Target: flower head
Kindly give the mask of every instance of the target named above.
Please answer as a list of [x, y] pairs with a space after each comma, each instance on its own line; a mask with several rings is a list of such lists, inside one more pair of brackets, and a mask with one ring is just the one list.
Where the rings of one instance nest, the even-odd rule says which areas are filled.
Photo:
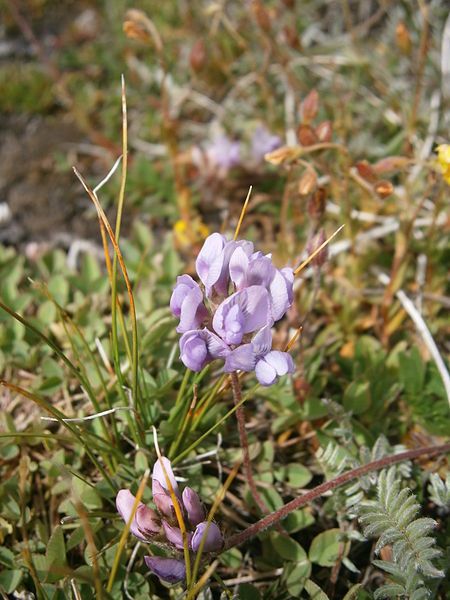
[[[197, 493], [187, 486], [181, 494], [169, 460], [165, 457], [160, 457], [154, 465], [152, 476], [152, 492], [156, 511], [139, 502], [130, 525], [130, 532], [142, 542], [155, 542], [166, 547], [171, 553], [182, 556], [185, 542], [192, 553], [198, 553], [201, 545], [204, 553], [218, 552], [223, 547], [223, 538], [217, 523], [205, 521], [206, 511]], [[149, 569], [163, 581], [170, 583], [177, 583], [184, 580], [186, 576], [184, 559], [180, 558], [146, 556], [145, 561]], [[128, 523], [137, 500], [129, 490], [123, 489], [117, 494], [116, 501], [117, 510], [124, 521]], [[177, 519], [174, 504], [176, 500], [180, 509], [187, 532], [184, 538]]]
[[[271, 347], [272, 340], [271, 328], [274, 323], [283, 317], [293, 302], [293, 286], [294, 274], [292, 268], [277, 269], [273, 263], [271, 256], [255, 250], [252, 242], [228, 240], [222, 234], [212, 233], [205, 241], [197, 257], [196, 269], [204, 290], [187, 274], [178, 278], [171, 300], [172, 312], [181, 319], [177, 330], [183, 334], [180, 340], [180, 357], [185, 366], [194, 371], [200, 371], [214, 359], [225, 360], [225, 371], [241, 370], [250, 371], [254, 369], [260, 382], [264, 385], [272, 385], [281, 375], [293, 372], [293, 360], [282, 352], [276, 362]], [[267, 340], [267, 348], [263, 351], [258, 344], [262, 339]], [[207, 326], [200, 329], [197, 322]], [[250, 343], [249, 334], [255, 334]]]
[[260, 124], [254, 131], [251, 141], [251, 154], [255, 161], [262, 162], [264, 159], [265, 154], [272, 152], [282, 145], [282, 141], [280, 137], [271, 133], [267, 128]]

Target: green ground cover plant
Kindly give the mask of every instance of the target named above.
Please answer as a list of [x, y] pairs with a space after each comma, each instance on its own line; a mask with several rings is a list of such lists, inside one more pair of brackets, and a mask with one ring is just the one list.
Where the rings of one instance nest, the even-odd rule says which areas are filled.
[[[73, 599], [169, 598], [228, 599], [447, 598], [450, 567], [448, 309], [448, 211], [450, 159], [448, 132], [450, 28], [445, 2], [295, 2], [165, 3], [157, 13], [150, 3], [89, 3], [68, 22], [47, 2], [30, 2], [26, 9], [8, 0], [6, 30], [11, 39], [25, 39], [35, 52], [19, 70], [0, 64], [0, 82], [14, 78], [0, 102], [0, 111], [9, 118], [67, 119], [74, 123], [84, 140], [58, 149], [31, 182], [71, 171], [86, 221], [95, 224], [97, 233], [63, 242], [49, 230], [45, 239], [0, 245], [0, 595], [4, 598]], [[48, 53], [46, 27], [59, 41]]]

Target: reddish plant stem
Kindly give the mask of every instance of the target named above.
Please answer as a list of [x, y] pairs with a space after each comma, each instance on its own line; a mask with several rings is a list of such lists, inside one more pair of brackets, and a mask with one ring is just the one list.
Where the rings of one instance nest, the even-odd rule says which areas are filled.
[[242, 399], [242, 396], [239, 378], [236, 372], [231, 372], [231, 384], [233, 395], [234, 403], [236, 407], [236, 415], [241, 446], [243, 453], [243, 462], [245, 474], [249, 487], [254, 499], [262, 513], [265, 514], [268, 512], [268, 508], [264, 501], [257, 490], [255, 481], [253, 477], [249, 452], [248, 440], [245, 425], [245, 420], [244, 411], [241, 403]]
[[328, 481], [323, 483], [304, 494], [294, 499], [276, 511], [266, 516], [239, 533], [236, 534], [227, 539], [225, 545], [225, 550], [241, 544], [262, 531], [271, 526], [277, 524], [295, 510], [311, 502], [320, 496], [348, 482], [364, 475], [372, 471], [376, 471], [400, 462], [408, 460], [412, 460], [422, 456], [433, 456], [450, 452], [450, 443], [425, 447], [407, 451], [380, 459], [346, 472]]

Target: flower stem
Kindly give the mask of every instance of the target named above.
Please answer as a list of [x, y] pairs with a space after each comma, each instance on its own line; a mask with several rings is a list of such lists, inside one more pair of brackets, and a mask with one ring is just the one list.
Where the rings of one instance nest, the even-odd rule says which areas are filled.
[[253, 497], [256, 503], [263, 514], [268, 513], [268, 507], [258, 492], [252, 472], [248, 441], [245, 425], [245, 420], [244, 411], [242, 405], [242, 393], [239, 378], [236, 372], [231, 372], [231, 384], [236, 412], [240, 441], [243, 453], [243, 462], [245, 474]]
[[385, 457], [354, 469], [346, 472], [330, 480], [323, 483], [304, 494], [295, 498], [279, 509], [264, 517], [244, 530], [232, 536], [226, 540], [224, 550], [240, 545], [252, 537], [271, 526], [277, 524], [292, 512], [309, 503], [320, 496], [350, 481], [358, 478], [372, 471], [376, 471], [397, 463], [417, 458], [426, 455], [431, 456], [448, 453], [450, 452], [450, 443], [446, 444], [424, 447]]

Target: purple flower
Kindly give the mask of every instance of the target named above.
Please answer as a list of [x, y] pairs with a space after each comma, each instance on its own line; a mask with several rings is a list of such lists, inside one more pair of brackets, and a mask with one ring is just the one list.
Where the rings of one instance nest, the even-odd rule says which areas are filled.
[[195, 330], [184, 333], [180, 340], [180, 357], [185, 366], [193, 371], [200, 371], [210, 362], [216, 358], [224, 358], [230, 350], [226, 344], [216, 335], [205, 328], [202, 330]]
[[264, 255], [260, 252], [253, 253], [249, 256], [238, 247], [234, 252], [230, 260], [229, 270], [231, 279], [238, 290], [254, 285], [260, 285], [266, 287], [270, 295], [272, 317], [274, 322], [281, 319], [291, 305], [293, 300], [293, 283], [294, 277], [292, 269], [286, 268], [280, 270], [276, 269], [272, 262], [270, 255]]
[[223, 538], [219, 528], [214, 522], [209, 523], [205, 521], [197, 525], [191, 541], [191, 547], [194, 552], [198, 551], [203, 538], [204, 538], [203, 551], [206, 552], [217, 552], [223, 547]]
[[251, 153], [256, 162], [262, 162], [264, 158], [265, 154], [272, 152], [282, 145], [282, 141], [280, 137], [271, 133], [267, 128], [260, 124], [254, 131], [251, 142]]
[[[165, 535], [167, 540], [177, 548], [177, 549], [182, 550], [184, 546], [183, 543], [183, 536], [180, 528], [171, 525], [164, 521], [162, 522]], [[188, 543], [192, 536], [189, 532], [188, 537]]]
[[212, 165], [215, 165], [225, 172], [225, 173], [233, 167], [238, 165], [240, 162], [240, 143], [232, 140], [227, 135], [219, 135], [210, 142], [206, 148], [206, 153], [209, 160]]
[[[141, 502], [139, 502], [135, 513], [130, 525], [130, 532], [141, 541], [146, 541], [148, 537], [159, 533], [161, 526], [157, 514], [151, 509], [147, 507]], [[128, 489], [123, 489], [118, 492], [116, 499], [116, 507], [123, 520], [127, 523], [130, 519], [135, 501], [135, 497]]]
[[257, 333], [249, 344], [242, 345], [232, 351], [226, 358], [224, 370], [227, 372], [232, 372], [237, 370], [250, 371], [254, 369], [258, 380], [261, 385], [268, 386], [276, 382], [278, 377], [294, 371], [294, 366], [292, 358], [288, 353], [284, 352], [271, 350], [272, 342], [272, 338], [270, 327], [266, 326]]
[[[165, 457], [161, 457], [154, 464], [152, 475], [152, 488], [153, 500], [159, 512], [169, 518], [173, 518], [175, 514], [175, 510], [166, 479], [166, 473], [172, 487], [174, 493], [179, 497], [178, 485], [172, 470], [170, 461]], [[163, 471], [162, 464], [165, 466]]]
[[259, 383], [264, 386], [269, 386], [276, 382], [279, 376], [282, 376], [288, 373], [293, 373], [295, 369], [292, 357], [289, 353], [278, 351], [271, 351], [263, 358], [256, 363], [255, 372]]
[[205, 509], [198, 495], [195, 491], [188, 487], [186, 487], [183, 492], [182, 496], [183, 504], [186, 510], [188, 516], [189, 522], [191, 526], [195, 526], [205, 519], [206, 515]]
[[219, 305], [213, 317], [213, 328], [227, 344], [235, 345], [240, 344], [245, 334], [258, 330], [268, 324], [272, 325], [272, 320], [270, 308], [270, 299], [267, 290], [262, 286], [258, 285], [254, 285], [237, 292], [233, 294]]
[[178, 492], [178, 484], [173, 473], [170, 460], [166, 457], [162, 456], [158, 458], [154, 465], [152, 475], [152, 483], [158, 482], [165, 490], [169, 490], [167, 479], [169, 480], [175, 494], [179, 493]]
[[169, 583], [178, 583], [186, 578], [185, 562], [177, 559], [151, 556], [145, 556], [144, 559], [148, 568], [162, 580]]
[[203, 303], [203, 294], [198, 284], [188, 275], [182, 275], [177, 278], [177, 283], [173, 291], [170, 302], [170, 308], [174, 316], [179, 317], [180, 322], [177, 328], [177, 332], [182, 333], [199, 327], [208, 316], [208, 312]]
[[204, 284], [207, 297], [211, 297], [213, 291], [221, 295], [227, 295], [230, 279], [229, 264], [232, 257], [238, 247], [245, 255], [253, 253], [253, 243], [246, 241], [227, 241], [225, 237], [217, 233], [209, 235], [205, 241], [198, 255], [196, 262], [196, 270], [203, 284]]

